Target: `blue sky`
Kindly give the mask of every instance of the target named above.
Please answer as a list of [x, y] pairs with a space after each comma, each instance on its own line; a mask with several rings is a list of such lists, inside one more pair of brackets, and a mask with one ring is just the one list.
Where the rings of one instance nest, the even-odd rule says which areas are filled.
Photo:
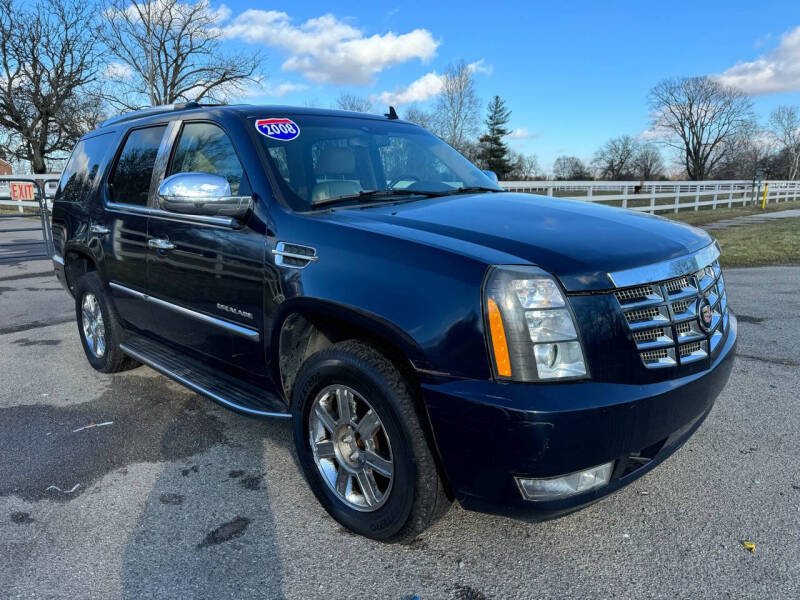
[[647, 90], [664, 77], [715, 74], [751, 93], [758, 114], [764, 118], [778, 104], [800, 104], [800, 1], [759, 2], [733, 0], [709, 2], [611, 2], [445, 2], [408, 0], [403, 2], [273, 2], [268, 5], [245, 0], [227, 0], [224, 4], [212, 1], [228, 34], [227, 45], [260, 48], [266, 57], [264, 86], [251, 92], [243, 101], [297, 105], [313, 102], [330, 107], [342, 91], [373, 97], [378, 107], [387, 99], [399, 104], [414, 98], [421, 109], [432, 104], [437, 75], [453, 60], [463, 59], [476, 65], [475, 75], [482, 106], [496, 93], [506, 100], [512, 112], [512, 127], [519, 131], [510, 143], [517, 150], [535, 154], [546, 171], [559, 154], [572, 154], [587, 160], [606, 139], [622, 134], [639, 135], [648, 127]]

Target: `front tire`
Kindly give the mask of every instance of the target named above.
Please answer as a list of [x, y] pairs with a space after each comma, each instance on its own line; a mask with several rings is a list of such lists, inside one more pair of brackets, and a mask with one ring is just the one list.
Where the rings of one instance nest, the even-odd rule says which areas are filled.
[[113, 306], [109, 301], [100, 277], [96, 272], [92, 271], [82, 276], [76, 286], [75, 294], [77, 323], [82, 344], [88, 361], [96, 370], [106, 373], [113, 373], [133, 368], [139, 365], [138, 362], [124, 354], [119, 345], [122, 338], [122, 327], [118, 316]]
[[374, 348], [360, 341], [349, 340], [334, 345], [311, 356], [300, 370], [293, 388], [292, 405], [295, 443], [302, 468], [312, 490], [328, 513], [342, 525], [360, 535], [387, 542], [409, 542], [445, 513], [450, 504], [425, 434], [420, 424], [410, 386], [394, 365]]

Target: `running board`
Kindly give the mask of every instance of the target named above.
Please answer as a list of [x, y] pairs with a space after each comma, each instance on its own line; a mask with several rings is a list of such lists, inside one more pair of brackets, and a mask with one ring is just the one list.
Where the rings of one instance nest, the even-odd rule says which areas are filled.
[[129, 356], [147, 365], [188, 388], [213, 400], [228, 408], [253, 416], [291, 418], [286, 405], [274, 395], [249, 384], [238, 380], [194, 359], [179, 355], [172, 349], [162, 344], [138, 335], [128, 334], [125, 342], [120, 344], [120, 348]]

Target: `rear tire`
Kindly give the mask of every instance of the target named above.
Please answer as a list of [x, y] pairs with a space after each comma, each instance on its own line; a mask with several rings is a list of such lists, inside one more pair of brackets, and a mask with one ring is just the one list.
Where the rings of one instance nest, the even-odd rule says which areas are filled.
[[417, 415], [411, 387], [393, 363], [371, 346], [355, 339], [336, 344], [311, 356], [303, 365], [295, 381], [292, 396], [294, 438], [300, 463], [311, 488], [326, 511], [342, 525], [360, 535], [386, 542], [409, 542], [446, 512], [450, 504], [432, 452]]
[[90, 271], [81, 277], [76, 286], [75, 296], [77, 321], [80, 338], [88, 361], [96, 370], [106, 373], [114, 373], [137, 367], [140, 363], [124, 354], [119, 345], [122, 339], [122, 326], [119, 318], [105, 291], [102, 281], [96, 271]]

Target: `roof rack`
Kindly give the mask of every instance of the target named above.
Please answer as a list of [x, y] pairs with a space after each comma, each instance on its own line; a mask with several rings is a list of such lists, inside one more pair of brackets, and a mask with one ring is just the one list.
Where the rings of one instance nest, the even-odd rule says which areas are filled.
[[165, 113], [186, 110], [204, 107], [219, 106], [218, 104], [201, 104], [197, 102], [186, 102], [184, 103], [177, 103], [150, 107], [116, 116], [106, 120], [100, 123], [99, 128], [103, 128], [110, 125], [149, 116]]

